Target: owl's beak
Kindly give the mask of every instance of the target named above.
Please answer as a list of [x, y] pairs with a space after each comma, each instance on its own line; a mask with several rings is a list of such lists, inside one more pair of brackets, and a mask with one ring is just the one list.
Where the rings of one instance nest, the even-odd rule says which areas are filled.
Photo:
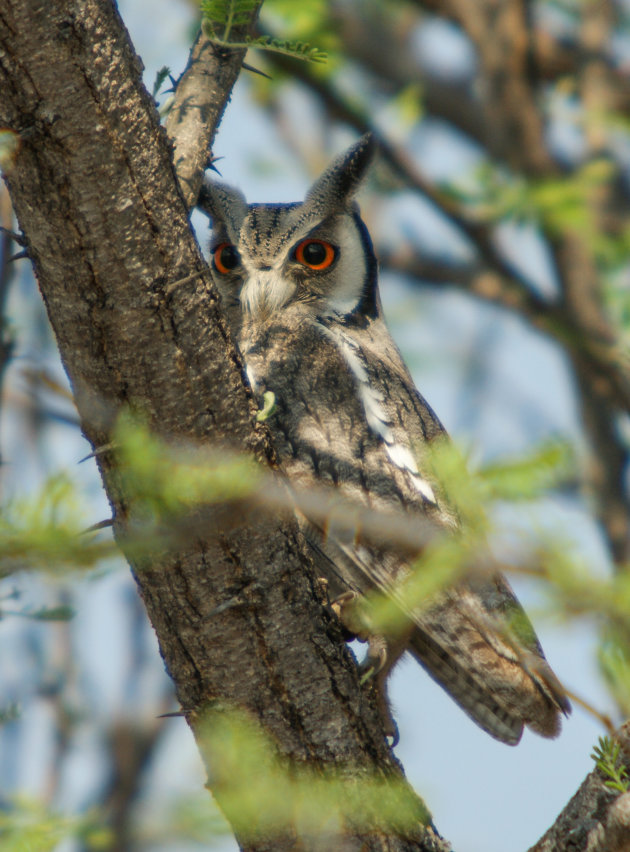
[[271, 269], [255, 269], [251, 274], [241, 290], [241, 303], [244, 312], [259, 319], [268, 318], [286, 303], [294, 293], [295, 285], [283, 277], [279, 270]]

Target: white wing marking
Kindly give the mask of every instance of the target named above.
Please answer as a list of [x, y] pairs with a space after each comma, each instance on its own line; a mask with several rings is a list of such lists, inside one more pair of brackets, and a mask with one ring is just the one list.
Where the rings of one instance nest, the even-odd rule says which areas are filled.
[[255, 393], [257, 390], [257, 380], [254, 372], [250, 364], [246, 363], [246, 373], [250, 386]]
[[437, 505], [435, 494], [429, 482], [420, 476], [415, 458], [407, 446], [395, 441], [386, 412], [382, 405], [383, 395], [369, 384], [369, 375], [359, 347], [353, 339], [338, 326], [328, 327], [318, 321], [317, 325], [324, 335], [333, 341], [358, 384], [359, 395], [369, 427], [384, 442], [386, 450], [392, 462], [400, 469], [408, 473], [416, 489], [426, 501]]

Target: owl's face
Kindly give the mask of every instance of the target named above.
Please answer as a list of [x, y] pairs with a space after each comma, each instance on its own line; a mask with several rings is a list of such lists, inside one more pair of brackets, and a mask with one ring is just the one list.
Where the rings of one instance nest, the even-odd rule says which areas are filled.
[[376, 280], [376, 264], [369, 235], [352, 200], [371, 158], [373, 146], [370, 139], [363, 139], [325, 172], [313, 186], [302, 203], [248, 205], [238, 191], [226, 186], [212, 185], [209, 190], [213, 222], [213, 235], [211, 245], [213, 276], [220, 291], [232, 328], [239, 329], [243, 325], [264, 323], [277, 318], [281, 312], [288, 310], [318, 315], [329, 314], [348, 315], [358, 311], [365, 315], [377, 311]]

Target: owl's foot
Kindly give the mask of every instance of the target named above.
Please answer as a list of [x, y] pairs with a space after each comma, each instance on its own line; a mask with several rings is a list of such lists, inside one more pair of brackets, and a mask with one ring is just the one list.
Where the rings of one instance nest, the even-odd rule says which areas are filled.
[[331, 607], [338, 617], [350, 640], [356, 638], [369, 644], [364, 660], [359, 664], [360, 680], [362, 685], [370, 682], [375, 691], [378, 710], [386, 736], [391, 739], [391, 747], [395, 746], [399, 740], [398, 728], [391, 714], [387, 693], [386, 678], [404, 650], [405, 640], [391, 641], [381, 634], [372, 634], [367, 627], [361, 613], [359, 605], [361, 598], [359, 594], [353, 591], [348, 591], [331, 601]]
[[331, 607], [339, 619], [343, 628], [348, 634], [350, 639], [358, 639], [361, 641], [368, 641], [370, 637], [361, 614], [359, 605], [362, 597], [352, 589], [336, 597], [331, 603]]

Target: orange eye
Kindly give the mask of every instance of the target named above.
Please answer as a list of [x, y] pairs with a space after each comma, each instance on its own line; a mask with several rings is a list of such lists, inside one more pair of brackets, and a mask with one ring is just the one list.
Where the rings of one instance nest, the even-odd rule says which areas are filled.
[[225, 242], [215, 248], [213, 255], [213, 259], [214, 265], [217, 271], [222, 274], [226, 274], [239, 265], [240, 261], [240, 257], [236, 247], [229, 243]]
[[304, 240], [297, 245], [294, 254], [295, 259], [303, 265], [314, 270], [324, 270], [332, 266], [337, 256], [337, 249], [331, 244], [321, 240], [308, 238]]

